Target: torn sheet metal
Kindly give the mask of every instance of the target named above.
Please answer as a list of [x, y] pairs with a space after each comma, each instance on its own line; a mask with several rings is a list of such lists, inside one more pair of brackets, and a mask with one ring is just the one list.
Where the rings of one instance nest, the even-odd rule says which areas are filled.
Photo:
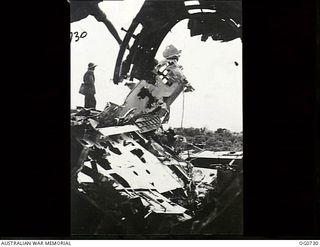
[[124, 126], [114, 126], [102, 128], [98, 128], [98, 131], [105, 136], [115, 135], [129, 132], [138, 131], [139, 131], [139, 128], [137, 126], [133, 125], [126, 125]]
[[152, 211], [156, 213], [177, 214], [182, 214], [186, 212], [186, 209], [171, 201], [167, 198], [163, 196], [159, 193], [155, 191], [141, 191], [137, 192], [137, 193], [142, 199], [148, 203], [148, 205]]
[[[224, 187], [233, 177], [237, 177], [237, 169], [231, 169], [221, 172], [218, 180], [220, 168], [213, 168], [209, 166], [202, 166], [197, 163], [201, 158], [187, 161], [178, 156], [167, 146], [162, 143], [156, 133], [151, 134], [148, 132], [142, 133], [141, 128], [132, 124], [116, 125], [100, 128], [95, 124], [100, 113], [81, 109], [82, 113], [77, 115], [73, 112], [72, 122], [81, 119], [81, 125], [72, 124], [73, 140], [79, 144], [82, 149], [72, 172], [73, 180], [72, 184], [76, 191], [96, 208], [104, 212], [111, 212], [117, 218], [116, 222], [124, 222], [128, 226], [137, 220], [142, 222], [146, 228], [149, 221], [154, 223], [158, 217], [164, 217], [164, 222], [170, 223], [170, 227], [185, 222], [191, 221], [195, 218], [202, 217], [202, 212], [212, 206], [215, 214], [219, 215], [220, 209], [215, 203]], [[229, 160], [231, 153], [219, 153], [217, 157], [224, 157], [228, 167], [236, 167], [239, 165]], [[228, 194], [228, 198], [240, 194], [236, 183], [234, 189]], [[211, 165], [213, 156], [209, 160]], [[105, 218], [102, 222], [108, 222]], [[236, 153], [235, 157], [241, 154]], [[165, 217], [174, 217], [169, 219]]]
[[139, 116], [143, 114], [157, 114], [160, 118], [167, 114], [170, 106], [179, 94], [183, 91], [184, 85], [182, 82], [182, 80], [174, 83], [168, 84], [163, 83], [161, 79], [158, 79], [152, 83], [144, 80], [141, 80], [129, 94], [126, 99], [119, 113], [120, 116], [124, 114], [130, 109], [134, 109], [134, 115]]
[[146, 190], [142, 189], [136, 190], [129, 188], [131, 189], [123, 190], [119, 190], [123, 193], [126, 193], [129, 197], [134, 198], [139, 197], [143, 205], [148, 208], [149, 213], [144, 217], [146, 217], [152, 212], [159, 214], [175, 214], [182, 215], [186, 216], [185, 213], [187, 209], [173, 202], [155, 190]]
[[192, 155], [191, 158], [204, 158], [221, 159], [242, 159], [243, 155], [243, 152], [218, 152], [208, 151], [206, 150]]
[[[115, 148], [121, 150], [121, 155], [113, 154], [113, 152], [110, 152], [110, 156], [108, 156], [108, 160], [110, 163], [113, 170], [127, 181], [131, 188], [137, 189], [138, 188], [146, 188], [151, 189], [155, 188], [161, 193], [183, 187], [172, 177], [172, 171], [171, 173], [163, 167], [163, 164], [153, 155], [143, 147], [134, 140], [131, 139], [123, 134], [118, 137], [120, 141], [116, 142], [110, 141]], [[141, 156], [137, 155], [134, 151], [140, 150]], [[129, 143], [129, 145], [123, 145]]]
[[158, 115], [153, 115], [147, 114], [143, 115], [135, 120], [135, 125], [139, 127], [139, 132], [141, 133], [145, 133], [150, 131], [159, 129], [161, 126], [161, 120], [159, 116]]

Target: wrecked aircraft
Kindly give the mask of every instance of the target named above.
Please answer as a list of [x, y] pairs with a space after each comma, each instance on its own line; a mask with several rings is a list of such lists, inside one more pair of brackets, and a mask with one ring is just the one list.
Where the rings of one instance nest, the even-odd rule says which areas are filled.
[[[219, 233], [217, 221], [222, 220], [229, 208], [240, 203], [242, 192], [242, 156], [238, 154], [215, 154], [215, 157], [208, 157], [203, 163], [201, 154], [185, 157], [179, 155], [169, 142], [161, 138], [166, 135], [162, 128], [162, 124], [167, 122], [170, 116], [170, 106], [183, 91], [192, 91], [193, 89], [183, 74], [179, 66], [165, 57], [164, 61], [157, 62], [154, 57], [164, 37], [176, 23], [187, 18], [189, 22], [190, 36], [201, 35], [203, 41], [209, 39], [227, 41], [240, 37], [241, 33], [241, 2], [227, 1], [201, 1], [196, 5], [190, 5], [188, 1], [158, 1], [146, 0], [128, 30], [120, 48], [115, 68], [113, 80], [115, 84], [124, 83], [130, 87], [131, 91], [122, 105], [117, 105], [109, 101], [103, 111], [79, 107], [71, 111], [71, 154], [72, 216], [72, 233], [77, 234], [180, 234]], [[241, 225], [233, 233], [237, 234], [241, 233]], [[135, 28], [142, 26], [141, 32], [137, 33]]]

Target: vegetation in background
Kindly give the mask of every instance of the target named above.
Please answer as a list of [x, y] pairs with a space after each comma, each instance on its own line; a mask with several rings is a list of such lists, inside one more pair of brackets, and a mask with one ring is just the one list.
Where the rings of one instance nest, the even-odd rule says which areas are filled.
[[174, 129], [177, 135], [181, 136], [185, 138], [183, 142], [182, 138], [178, 138], [178, 140], [175, 147], [181, 150], [187, 150], [194, 149], [194, 146], [207, 150], [214, 151], [243, 151], [243, 133], [233, 132], [224, 128], [219, 128], [215, 131], [208, 130], [207, 128], [194, 128], [192, 127], [188, 128], [176, 128]]

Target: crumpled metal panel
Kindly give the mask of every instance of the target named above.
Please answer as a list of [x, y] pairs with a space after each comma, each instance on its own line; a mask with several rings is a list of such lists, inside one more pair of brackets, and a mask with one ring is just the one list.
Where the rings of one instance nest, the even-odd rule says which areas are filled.
[[145, 219], [150, 213], [165, 214], [180, 214], [184, 216], [184, 217], [188, 217], [189, 216], [185, 215], [186, 209], [183, 207], [173, 202], [155, 190], [140, 190], [135, 190], [130, 188], [125, 190], [120, 189], [121, 193], [126, 193], [129, 197], [134, 198], [139, 198], [144, 206], [148, 209], [149, 213], [145, 215]]
[[139, 132], [142, 133], [148, 132], [150, 131], [159, 129], [161, 126], [161, 120], [159, 116], [155, 115], [146, 114], [136, 119], [135, 124], [136, 125], [139, 127]]
[[[135, 141], [132, 139], [124, 135], [121, 135], [121, 143], [113, 142], [112, 145], [117, 148], [121, 150], [122, 155], [115, 155], [111, 154], [108, 159], [111, 164], [112, 169], [118, 174], [124, 178], [129, 184], [131, 188], [135, 189], [142, 188], [157, 189], [161, 193], [183, 187], [179, 184], [173, 176], [173, 173], [164, 168], [162, 163], [152, 154]], [[142, 155], [140, 158], [132, 152], [134, 150], [142, 150]], [[123, 143], [125, 142], [130, 143], [124, 147]]]
[[146, 205], [151, 207], [150, 210], [156, 213], [177, 214], [181, 214], [185, 213], [186, 209], [171, 201], [167, 198], [163, 196], [159, 193], [155, 191], [141, 191], [137, 192], [142, 199], [143, 197], [143, 200], [147, 201], [148, 205]]
[[183, 87], [182, 83], [174, 83], [170, 86], [163, 83], [161, 79], [157, 78], [153, 85], [144, 80], [140, 81], [135, 87], [129, 94], [126, 99], [118, 115], [122, 115], [130, 109], [134, 109], [134, 115], [137, 116], [144, 114], [152, 113], [161, 109], [161, 107], [164, 111], [158, 114], [161, 118], [167, 110], [169, 111], [168, 107], [170, 106], [173, 101], [169, 99], [174, 95], [174, 99], [183, 91]]
[[122, 126], [114, 126], [103, 128], [98, 129], [98, 131], [102, 133], [103, 135], [107, 136], [119, 134], [135, 131], [139, 131], [139, 128], [137, 126], [133, 125], [126, 125]]
[[[177, 181], [176, 176], [171, 170], [166, 168], [159, 160], [159, 159], [131, 138], [130, 138], [123, 134], [116, 136], [117, 142], [107, 136], [104, 140], [112, 146], [104, 148], [105, 152], [105, 157], [111, 169], [106, 169], [99, 164], [99, 161], [96, 165], [98, 172], [106, 176], [110, 176], [110, 174], [115, 173], [117, 174], [127, 182], [129, 188], [136, 189], [155, 189], [161, 193], [179, 188], [182, 188], [182, 184]], [[90, 161], [87, 161], [83, 164], [89, 167], [91, 166]], [[112, 152], [111, 147], [114, 149]]]
[[225, 159], [242, 159], [243, 152], [235, 152], [234, 153], [228, 152], [218, 152], [208, 151], [206, 150], [192, 155], [191, 158], [208, 158]]

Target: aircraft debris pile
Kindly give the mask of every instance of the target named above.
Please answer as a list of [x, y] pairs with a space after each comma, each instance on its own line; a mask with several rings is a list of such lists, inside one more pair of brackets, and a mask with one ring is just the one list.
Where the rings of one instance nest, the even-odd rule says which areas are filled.
[[[159, 122], [145, 117], [147, 124], [142, 121], [142, 117], [125, 118], [121, 121], [117, 120], [113, 122], [105, 116], [108, 111], [113, 119], [118, 119], [112, 113], [121, 108], [113, 104], [108, 104], [105, 111], [81, 108], [74, 110], [71, 115], [72, 151], [72, 182], [73, 200], [78, 201], [73, 209], [75, 223], [74, 232], [87, 234], [92, 233], [96, 234], [111, 233], [168, 233], [195, 232], [199, 231], [212, 221], [241, 191], [241, 175], [242, 169], [241, 156], [235, 155], [212, 157], [207, 157], [208, 161], [194, 162], [198, 159], [206, 159], [201, 156], [182, 159], [168, 142], [165, 132], [159, 127]], [[96, 213], [95, 222], [85, 221], [79, 224], [84, 213], [82, 209], [90, 207], [91, 214]], [[87, 206], [79, 207], [79, 200], [86, 204]], [[147, 132], [145, 126], [150, 126]]]
[[[115, 84], [124, 82], [131, 90], [124, 103], [120, 106], [108, 101], [103, 111], [79, 107], [71, 112], [71, 126], [72, 227], [73, 234], [167, 234], [204, 233], [223, 216], [242, 195], [242, 156], [231, 154], [225, 156], [218, 154], [214, 157], [206, 154], [184, 157], [179, 155], [171, 143], [169, 133], [163, 130], [162, 125], [168, 121], [170, 114], [170, 106], [181, 93], [194, 90], [183, 75], [181, 66], [155, 61], [155, 55], [163, 39], [175, 24], [184, 19], [189, 19], [190, 36], [201, 35], [204, 42], [209, 36], [214, 40], [229, 41], [241, 36], [241, 17], [239, 13], [241, 1], [201, 1], [195, 5], [190, 5], [188, 1], [155, 1], [147, 0], [144, 4], [129, 28], [120, 48], [115, 68], [113, 80]], [[142, 29], [138, 34], [135, 30], [142, 24]]]

